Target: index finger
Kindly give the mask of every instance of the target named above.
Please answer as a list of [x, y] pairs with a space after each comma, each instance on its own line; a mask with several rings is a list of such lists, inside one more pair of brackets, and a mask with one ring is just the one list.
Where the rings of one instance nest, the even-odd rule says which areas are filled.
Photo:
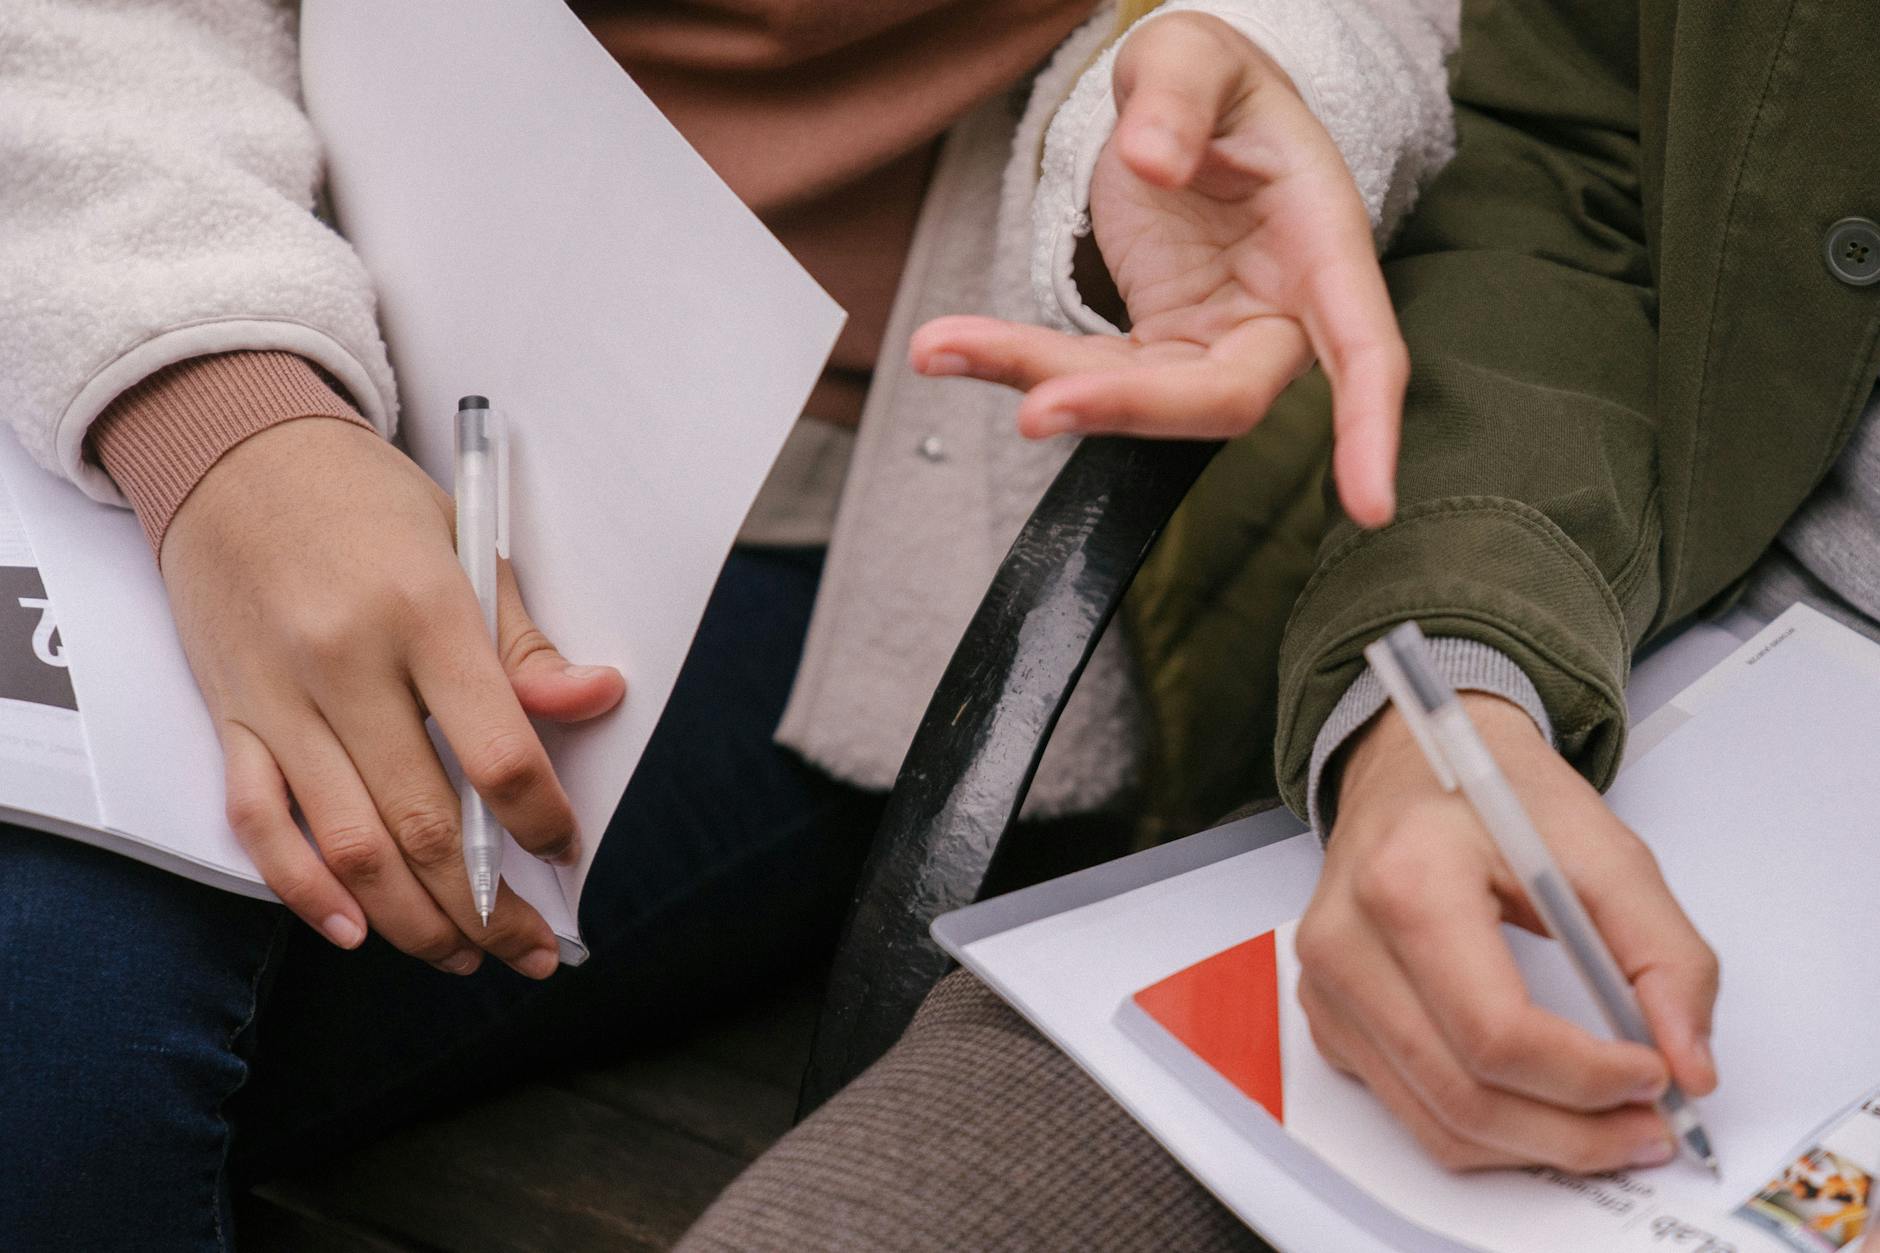
[[1334, 475], [1342, 505], [1355, 522], [1372, 527], [1387, 524], [1395, 510], [1395, 469], [1409, 368], [1408, 356], [1376, 258], [1368, 221], [1361, 212], [1329, 215], [1320, 228], [1331, 233], [1325, 244], [1325, 260], [1311, 270], [1305, 280], [1302, 321], [1315, 354], [1330, 383], [1333, 392]]
[[565, 865], [579, 855], [579, 839], [573, 809], [490, 641], [472, 602], [469, 613], [444, 616], [425, 648], [408, 662], [420, 698], [431, 713], [465, 775], [519, 845], [539, 857]]

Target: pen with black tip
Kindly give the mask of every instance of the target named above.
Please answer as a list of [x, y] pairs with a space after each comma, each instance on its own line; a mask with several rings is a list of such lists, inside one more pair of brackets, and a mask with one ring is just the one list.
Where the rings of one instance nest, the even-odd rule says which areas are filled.
[[[1484, 744], [1457, 695], [1430, 665], [1426, 639], [1414, 622], [1404, 623], [1365, 649], [1366, 658], [1407, 723], [1445, 790], [1461, 789], [1521, 884], [1549, 933], [1559, 940], [1617, 1036], [1657, 1050], [1657, 1045], [1630, 984], [1515, 793]], [[1673, 1081], [1656, 1103], [1683, 1151], [1716, 1175], [1720, 1174], [1716, 1155], [1691, 1101]]]
[[[463, 396], [455, 418], [455, 471], [456, 543], [459, 560], [478, 599], [487, 628], [495, 640], [497, 628], [497, 560], [507, 547], [507, 427], [481, 395]], [[485, 927], [495, 906], [500, 878], [504, 829], [467, 777], [459, 785], [463, 853], [475, 905]]]

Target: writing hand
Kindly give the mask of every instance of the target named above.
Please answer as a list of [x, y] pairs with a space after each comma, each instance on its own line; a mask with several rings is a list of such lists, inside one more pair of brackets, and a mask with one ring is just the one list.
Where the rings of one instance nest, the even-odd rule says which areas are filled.
[[1297, 933], [1301, 1002], [1319, 1049], [1332, 1064], [1363, 1081], [1436, 1159], [1453, 1170], [1538, 1163], [1580, 1173], [1662, 1164], [1675, 1154], [1669, 1130], [1651, 1105], [1672, 1076], [1693, 1097], [1711, 1092], [1718, 1081], [1707, 1043], [1719, 976], [1715, 957], [1673, 899], [1648, 848], [1608, 810], [1598, 793], [1547, 745], [1524, 711], [1493, 696], [1464, 694], [1470, 714], [1628, 977], [1662, 1051], [1593, 1035], [1532, 1003], [1499, 926], [1506, 921], [1540, 932], [1541, 924], [1465, 799], [1441, 790], [1400, 714], [1385, 711], [1352, 748], [1339, 787], [1339, 806], [1322, 876]]

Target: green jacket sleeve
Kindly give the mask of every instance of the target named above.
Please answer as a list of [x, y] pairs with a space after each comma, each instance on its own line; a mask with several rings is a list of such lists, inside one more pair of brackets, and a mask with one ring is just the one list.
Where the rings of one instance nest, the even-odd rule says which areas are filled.
[[1309, 755], [1319, 729], [1362, 664], [1361, 648], [1396, 622], [1415, 616], [1430, 634], [1476, 639], [1508, 654], [1534, 679], [1567, 757], [1601, 786], [1617, 768], [1624, 731], [1622, 691], [1632, 649], [1655, 617], [1659, 598], [1658, 439], [1651, 398], [1656, 296], [1641, 203], [1636, 9], [1610, 0], [1490, 0], [1466, 15], [1456, 85], [1459, 155], [1427, 191], [1385, 268], [1414, 366], [1407, 398], [1397, 520], [1377, 532], [1333, 527], [1289, 623], [1281, 658], [1276, 770], [1286, 800], [1302, 813]]

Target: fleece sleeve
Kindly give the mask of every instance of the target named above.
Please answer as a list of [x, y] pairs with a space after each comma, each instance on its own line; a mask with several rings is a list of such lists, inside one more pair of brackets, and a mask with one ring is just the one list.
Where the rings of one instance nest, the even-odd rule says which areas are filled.
[[[1408, 211], [1421, 187], [1453, 154], [1453, 120], [1447, 87], [1446, 60], [1457, 44], [1460, 0], [1168, 0], [1136, 25], [1178, 12], [1206, 13], [1221, 19], [1256, 43], [1287, 73], [1341, 151], [1367, 207], [1380, 248]], [[1034, 239], [1032, 285], [1045, 322], [1064, 331], [1114, 332], [1115, 328], [1086, 305], [1072, 278], [1077, 241], [1090, 232], [1089, 199], [1096, 159], [1117, 124], [1111, 83], [1115, 56], [1135, 27], [1130, 28], [1082, 76], [1049, 125], [1033, 212]]]
[[292, 353], [324, 371], [381, 433], [392, 433], [397, 403], [367, 274], [353, 251], [315, 212], [322, 156], [298, 99], [297, 6], [285, 0], [173, 0], [107, 5], [77, 0], [5, 0], [0, 10], [0, 295], [0, 409], [29, 453], [100, 500], [124, 503], [110, 477], [85, 455], [87, 431], [117, 397], [169, 365], [210, 354], [248, 350]]

